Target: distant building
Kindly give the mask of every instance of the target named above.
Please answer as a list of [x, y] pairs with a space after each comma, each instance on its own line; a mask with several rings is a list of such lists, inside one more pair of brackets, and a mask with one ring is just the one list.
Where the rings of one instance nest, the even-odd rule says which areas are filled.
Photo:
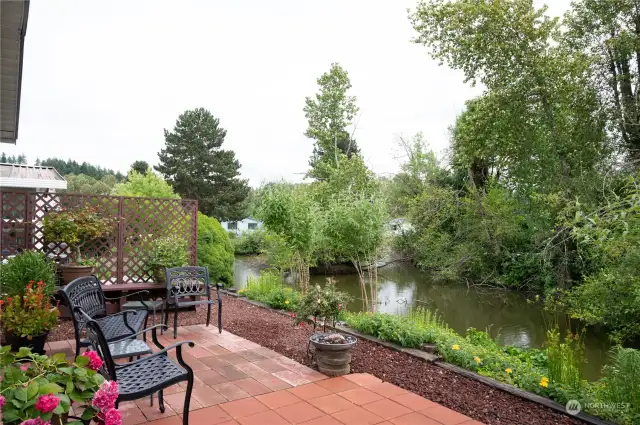
[[253, 218], [249, 217], [239, 221], [229, 221], [221, 222], [222, 227], [226, 230], [234, 233], [238, 235], [244, 232], [250, 231], [254, 231], [263, 227], [263, 223]]
[[394, 235], [400, 235], [408, 232], [412, 230], [413, 228], [412, 224], [404, 218], [396, 218], [387, 222], [387, 231]]

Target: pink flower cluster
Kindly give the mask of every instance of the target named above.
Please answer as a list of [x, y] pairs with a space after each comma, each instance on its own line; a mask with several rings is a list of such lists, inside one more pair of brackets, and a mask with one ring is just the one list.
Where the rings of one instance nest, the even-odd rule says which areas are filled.
[[0, 395], [0, 408], [1, 410], [6, 403], [6, 400], [4, 396]]
[[89, 358], [89, 365], [88, 363], [89, 368], [95, 371], [97, 371], [102, 367], [104, 362], [96, 351], [87, 351], [81, 355]]
[[97, 422], [101, 425], [122, 425], [122, 417], [120, 412], [115, 407], [118, 395], [118, 384], [114, 381], [107, 381], [95, 392], [92, 402], [93, 406], [100, 410], [97, 416]]
[[57, 408], [59, 404], [60, 400], [57, 396], [51, 395], [43, 395], [39, 397], [35, 405], [35, 409], [43, 413], [47, 413], [51, 412]]

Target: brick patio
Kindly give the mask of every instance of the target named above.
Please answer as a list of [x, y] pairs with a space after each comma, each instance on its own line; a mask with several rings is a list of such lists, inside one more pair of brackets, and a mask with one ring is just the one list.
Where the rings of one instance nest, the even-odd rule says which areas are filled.
[[[372, 424], [391, 425], [483, 425], [477, 421], [367, 374], [353, 374], [337, 378], [331, 378], [266, 348], [225, 331], [218, 335], [217, 328], [201, 325], [179, 328], [179, 339], [188, 339], [196, 342], [196, 347], [185, 350], [184, 360], [194, 369], [195, 380], [190, 409], [190, 423], [194, 425], [281, 425], [294, 424], [317, 425], [368, 425]], [[156, 404], [151, 408], [148, 398], [120, 404], [120, 409], [123, 415], [123, 425], [134, 425], [148, 423], [155, 425], [180, 425], [186, 385], [180, 384], [165, 390], [165, 414], [160, 413]], [[74, 341], [49, 342], [48, 352], [65, 352], [70, 358], [73, 354]], [[158, 340], [167, 347], [175, 341], [166, 334]]]

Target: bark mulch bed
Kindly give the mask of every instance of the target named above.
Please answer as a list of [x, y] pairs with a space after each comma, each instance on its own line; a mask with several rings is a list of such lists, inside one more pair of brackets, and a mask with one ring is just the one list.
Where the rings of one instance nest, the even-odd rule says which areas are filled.
[[[584, 424], [581, 421], [467, 378], [410, 356], [365, 340], [359, 340], [352, 353], [352, 373], [369, 373], [381, 379], [423, 396], [428, 399], [489, 425], [516, 425]], [[226, 295], [223, 300], [223, 325], [224, 329], [307, 365], [313, 366], [311, 359], [307, 357], [308, 338], [313, 332], [312, 326], [293, 327], [293, 319]], [[206, 323], [206, 309], [196, 311], [180, 313], [178, 325], [182, 326]], [[74, 339], [71, 321], [63, 321], [49, 336], [48, 341]]]

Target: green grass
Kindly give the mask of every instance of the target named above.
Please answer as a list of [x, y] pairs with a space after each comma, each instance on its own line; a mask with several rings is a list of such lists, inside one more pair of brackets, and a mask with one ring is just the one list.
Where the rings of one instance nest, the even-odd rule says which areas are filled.
[[260, 276], [256, 278], [252, 277], [248, 278], [246, 287], [238, 292], [250, 299], [264, 303], [273, 308], [291, 311], [295, 309], [298, 303], [299, 295], [294, 289], [285, 285], [280, 274], [272, 271], [263, 271]]

